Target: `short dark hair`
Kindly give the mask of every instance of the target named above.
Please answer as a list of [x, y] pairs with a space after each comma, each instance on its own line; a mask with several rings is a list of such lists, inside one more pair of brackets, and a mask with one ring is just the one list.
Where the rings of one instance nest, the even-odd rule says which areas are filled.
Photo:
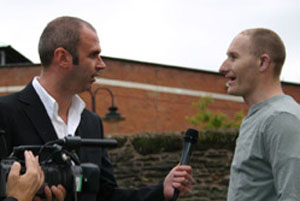
[[275, 66], [274, 72], [276, 76], [279, 76], [281, 72], [286, 56], [286, 53], [284, 44], [278, 34], [271, 30], [263, 28], [257, 28], [255, 29], [249, 29], [242, 32], [242, 34], [244, 34], [249, 35], [251, 43], [250, 47], [252, 52], [255, 56], [260, 56], [263, 54], [268, 54], [271, 60], [271, 62], [274, 62]]
[[55, 49], [61, 47], [65, 49], [72, 55], [74, 65], [79, 63], [77, 48], [80, 41], [80, 33], [84, 24], [90, 28], [96, 32], [96, 31], [91, 24], [81, 19], [74, 17], [64, 16], [55, 19], [47, 24], [40, 37], [38, 48], [41, 63], [45, 68], [51, 64], [54, 54]]

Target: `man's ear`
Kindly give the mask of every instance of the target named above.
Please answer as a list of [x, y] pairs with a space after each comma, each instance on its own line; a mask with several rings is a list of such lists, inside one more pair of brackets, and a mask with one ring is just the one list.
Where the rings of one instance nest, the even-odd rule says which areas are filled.
[[68, 68], [72, 62], [72, 57], [70, 53], [65, 49], [61, 47], [57, 48], [54, 52], [54, 57], [55, 61], [60, 67], [64, 68]]
[[260, 67], [259, 71], [263, 72], [263, 71], [267, 70], [270, 65], [270, 58], [268, 54], [264, 54], [260, 56]]

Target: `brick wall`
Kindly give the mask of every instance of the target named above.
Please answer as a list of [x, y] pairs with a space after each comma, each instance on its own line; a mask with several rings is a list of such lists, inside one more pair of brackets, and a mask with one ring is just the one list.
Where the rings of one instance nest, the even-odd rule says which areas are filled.
[[[226, 80], [221, 74], [205, 71], [195, 70], [178, 67], [147, 63], [104, 57], [107, 68], [101, 72], [100, 77], [94, 85], [93, 90], [100, 86], [109, 88], [112, 92], [114, 96], [115, 105], [119, 108], [119, 112], [126, 118], [125, 121], [114, 123], [104, 123], [105, 133], [135, 133], [147, 131], [157, 132], [178, 131], [182, 131], [193, 126], [186, 121], [186, 117], [195, 114], [197, 110], [191, 105], [198, 100], [199, 95], [211, 95], [216, 97], [213, 104], [208, 108], [213, 111], [223, 112], [233, 117], [236, 112], [241, 111], [247, 112], [247, 106], [240, 100], [232, 99], [237, 97], [227, 95], [225, 84]], [[38, 75], [41, 69], [40, 65], [33, 65], [29, 66], [10, 66], [0, 67], [0, 95], [4, 95], [20, 89], [15, 86], [24, 86], [36, 75]], [[99, 90], [96, 96], [96, 111], [102, 117], [108, 112], [108, 108], [111, 104], [111, 99], [107, 91]], [[287, 93], [293, 96], [300, 103], [300, 84], [283, 83], [284, 89]], [[85, 92], [79, 95], [85, 100], [88, 108], [91, 108], [91, 98], [89, 92]]]

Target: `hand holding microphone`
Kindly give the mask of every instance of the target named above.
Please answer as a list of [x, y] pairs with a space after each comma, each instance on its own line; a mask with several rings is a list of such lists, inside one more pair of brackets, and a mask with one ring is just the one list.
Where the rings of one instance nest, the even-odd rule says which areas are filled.
[[171, 201], [176, 201], [178, 197], [180, 192], [184, 194], [190, 191], [193, 183], [194, 182], [192, 176], [192, 170], [191, 166], [187, 165], [189, 164], [189, 160], [192, 152], [193, 145], [197, 142], [198, 138], [198, 131], [194, 129], [188, 129], [184, 137], [184, 145], [182, 154], [180, 162], [180, 165], [173, 168], [166, 178], [164, 182], [164, 192], [165, 198]]

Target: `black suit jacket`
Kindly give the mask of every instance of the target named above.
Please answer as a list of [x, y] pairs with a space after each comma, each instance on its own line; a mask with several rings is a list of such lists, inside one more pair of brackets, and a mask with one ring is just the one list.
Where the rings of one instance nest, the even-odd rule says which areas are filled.
[[[5, 135], [7, 143], [8, 151], [10, 153], [14, 146], [25, 145], [42, 145], [50, 141], [56, 140], [57, 136], [54, 128], [43, 104], [34, 89], [31, 82], [22, 91], [12, 94], [6, 96], [0, 97], [0, 129], [3, 129], [6, 133]], [[122, 189], [118, 188], [114, 177], [111, 163], [105, 149], [85, 147], [81, 147], [79, 151], [79, 158], [82, 163], [89, 162], [97, 164], [100, 168], [100, 187], [98, 195], [86, 193], [81, 195], [80, 196], [79, 200], [90, 201], [96, 200], [127, 201], [154, 201], [164, 200], [162, 185], [140, 188], [142, 189]], [[76, 135], [78, 135], [82, 138], [104, 138], [102, 122], [99, 116], [86, 109], [82, 112], [81, 121], [76, 131]]]

